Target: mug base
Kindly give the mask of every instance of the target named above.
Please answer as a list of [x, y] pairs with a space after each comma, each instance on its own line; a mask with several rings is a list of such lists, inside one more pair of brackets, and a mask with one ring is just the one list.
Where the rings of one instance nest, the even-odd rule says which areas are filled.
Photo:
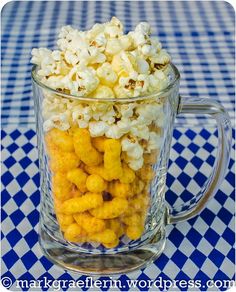
[[145, 267], [147, 264], [151, 263], [160, 256], [164, 249], [166, 240], [165, 233], [165, 228], [160, 228], [159, 230], [150, 241], [141, 246], [140, 246], [133, 250], [111, 254], [92, 254], [71, 250], [59, 243], [55, 242], [55, 239], [48, 234], [44, 228], [40, 228], [40, 234], [39, 239], [40, 246], [44, 254], [50, 261], [66, 270], [72, 271], [86, 275], [103, 275], [126, 274]]

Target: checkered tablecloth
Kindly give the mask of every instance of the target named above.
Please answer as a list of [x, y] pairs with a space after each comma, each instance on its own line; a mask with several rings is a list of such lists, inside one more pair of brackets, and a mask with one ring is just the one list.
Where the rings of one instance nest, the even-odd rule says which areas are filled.
[[[85, 30], [97, 22], [103, 22], [115, 15], [124, 22], [126, 30], [132, 29], [138, 22], [147, 20], [152, 25], [154, 34], [158, 35], [163, 45], [171, 54], [182, 75], [181, 87], [180, 91], [182, 95], [205, 96], [220, 101], [227, 109], [233, 121], [234, 113], [234, 10], [228, 3], [221, 1], [186, 1], [180, 2], [164, 1], [129, 2], [115, 1], [94, 2], [50, 1], [16, 1], [7, 3], [2, 12], [2, 187], [1, 205], [2, 209], [2, 277], [10, 277], [13, 282], [17, 279], [41, 279], [45, 276], [49, 279], [79, 279], [77, 275], [65, 272], [47, 260], [40, 251], [38, 241], [39, 179], [38, 164], [30, 74], [30, 52], [33, 47], [55, 47], [56, 34], [61, 25], [71, 24]], [[186, 222], [167, 227], [167, 245], [165, 251], [157, 261], [146, 268], [128, 275], [121, 275], [120, 278], [124, 284], [123, 291], [128, 291], [126, 279], [156, 279], [160, 276], [164, 279], [177, 280], [201, 279], [204, 283], [208, 280], [229, 280], [234, 279], [235, 254], [234, 247], [234, 157], [233, 152], [228, 171], [219, 191], [200, 215]], [[166, 199], [171, 204], [178, 204], [189, 199], [198, 190], [209, 175], [214, 161], [217, 140], [215, 129], [202, 117], [189, 116], [179, 120], [179, 127], [174, 132], [168, 177]], [[196, 121], [206, 123], [204, 128], [197, 127]], [[189, 127], [182, 127], [183, 121], [189, 123]], [[197, 291], [207, 289], [203, 286]], [[218, 288], [219, 291], [227, 288]]]

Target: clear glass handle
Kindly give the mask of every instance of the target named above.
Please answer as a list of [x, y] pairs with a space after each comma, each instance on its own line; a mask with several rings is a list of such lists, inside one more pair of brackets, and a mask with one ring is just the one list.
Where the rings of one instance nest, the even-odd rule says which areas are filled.
[[200, 199], [188, 210], [182, 211], [175, 215], [169, 214], [167, 221], [168, 224], [171, 224], [190, 219], [199, 214], [205, 206], [208, 200], [217, 192], [218, 188], [224, 177], [228, 166], [230, 156], [231, 146], [231, 142], [232, 130], [229, 116], [222, 105], [212, 100], [201, 98], [183, 97], [185, 98], [179, 97], [180, 99], [178, 111], [178, 114], [208, 114], [215, 119], [217, 123], [218, 133], [218, 146], [216, 158], [211, 175], [208, 178], [200, 192], [196, 195]]

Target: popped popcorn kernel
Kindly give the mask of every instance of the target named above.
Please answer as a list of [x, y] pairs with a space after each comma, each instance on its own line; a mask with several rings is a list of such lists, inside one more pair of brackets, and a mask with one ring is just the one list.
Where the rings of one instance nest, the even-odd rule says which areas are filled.
[[102, 85], [99, 85], [96, 90], [92, 93], [92, 97], [95, 98], [114, 98], [115, 96], [112, 89], [110, 87]]
[[97, 74], [99, 78], [101, 83], [107, 86], [108, 86], [112, 87], [116, 82], [118, 77], [116, 73], [112, 70], [112, 68], [111, 64], [106, 62], [107, 63], [103, 63], [97, 70]]

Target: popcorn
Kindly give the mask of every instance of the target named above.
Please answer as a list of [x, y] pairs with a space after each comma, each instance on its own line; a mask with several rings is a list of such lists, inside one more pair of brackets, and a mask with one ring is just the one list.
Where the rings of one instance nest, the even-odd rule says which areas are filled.
[[147, 148], [145, 152], [151, 153], [150, 152], [153, 150], [157, 149], [161, 147], [162, 139], [160, 135], [154, 132], [150, 132], [149, 137]]
[[131, 48], [133, 45], [132, 38], [128, 35], [123, 35], [118, 38], [121, 44], [124, 51], [127, 50], [131, 49]]
[[134, 136], [131, 136], [130, 135], [123, 137], [121, 141], [122, 151], [128, 152], [127, 153], [128, 157], [134, 158], [135, 159], [139, 159], [143, 154], [143, 149], [141, 145], [138, 142]]
[[133, 116], [133, 111], [136, 106], [136, 104], [134, 103], [130, 103], [132, 104], [123, 104], [119, 106], [119, 110], [121, 114], [122, 117], [125, 118], [129, 118]]
[[90, 97], [97, 98], [113, 98], [115, 97], [113, 92], [111, 88], [107, 86], [101, 85], [99, 85], [96, 90], [91, 93]]
[[109, 128], [109, 126], [103, 121], [99, 121], [97, 122], [93, 121], [89, 123], [89, 129], [91, 136], [92, 137], [96, 137], [103, 136]]
[[139, 32], [145, 35], [150, 35], [151, 33], [151, 28], [149, 23], [145, 22], [141, 22], [136, 26], [135, 31], [135, 32]]
[[84, 107], [81, 105], [79, 105], [75, 107], [72, 113], [72, 120], [78, 124], [80, 128], [87, 128], [90, 120], [92, 116], [92, 111], [90, 107], [88, 106]]
[[63, 113], [64, 114], [55, 115], [50, 118], [51, 119], [46, 120], [43, 124], [43, 128], [45, 132], [47, 132], [54, 128], [61, 129], [59, 130], [65, 131], [69, 129], [70, 127], [70, 123], [69, 123], [67, 115]]
[[168, 80], [166, 79], [165, 75], [162, 71], [158, 70], [154, 72], [154, 74], [149, 75], [149, 92], [153, 92], [154, 90], [159, 91], [160, 91], [165, 88], [168, 84]]
[[112, 67], [110, 63], [103, 63], [97, 70], [97, 74], [99, 78], [101, 83], [107, 86], [113, 86], [116, 82], [118, 77], [116, 73], [112, 70]]
[[[75, 82], [72, 81], [70, 89], [71, 90], [71, 94], [78, 94], [79, 91], [81, 95], [87, 95], [93, 91], [95, 90], [99, 83], [99, 80], [96, 75], [96, 71], [92, 68], [86, 67], [88, 68], [83, 68], [83, 70], [79, 71], [81, 69], [77, 67], [75, 67], [70, 71], [69, 76], [70, 80], [75, 79]], [[76, 85], [76, 87], [74, 86], [72, 85]]]
[[[132, 135], [138, 137], [138, 138], [148, 140], [149, 138], [149, 128], [144, 124], [138, 124], [136, 123], [138, 122], [135, 121], [131, 122], [131, 131], [130, 131]], [[132, 125], [133, 123], [134, 125], [134, 126]]]
[[115, 17], [112, 17], [111, 21], [106, 24], [105, 27], [104, 31], [105, 35], [109, 38], [117, 38], [122, 35], [123, 35], [123, 25], [120, 21], [120, 20]]
[[114, 124], [113, 126], [112, 124], [106, 132], [105, 135], [107, 138], [118, 139], [122, 137], [124, 133], [122, 129], [120, 129], [117, 125]]
[[122, 77], [119, 79], [119, 83], [123, 88], [127, 90], [127, 95], [131, 97], [135, 97], [140, 95], [142, 94], [146, 94], [148, 89], [149, 84], [149, 80], [147, 75], [142, 74], [138, 74], [138, 73], [133, 71], [133, 72], [130, 73], [128, 77]]
[[94, 47], [98, 48], [98, 49], [100, 52], [104, 52], [107, 42], [107, 40], [104, 33], [101, 33], [99, 34], [90, 41], [90, 46], [94, 46]]
[[152, 67], [159, 70], [166, 66], [170, 61], [170, 55], [164, 50], [160, 50], [158, 54], [156, 54], [150, 58], [151, 64]]
[[144, 159], [143, 161], [143, 157], [138, 158], [140, 159], [133, 159], [129, 158], [126, 160], [129, 166], [129, 167], [135, 171], [139, 170], [143, 165]]
[[140, 58], [138, 58], [137, 61], [137, 72], [141, 74], [148, 74], [149, 72], [149, 64], [144, 59]]
[[112, 56], [118, 54], [123, 48], [121, 43], [119, 39], [115, 38], [111, 38], [113, 39], [108, 39], [107, 42], [105, 50], [105, 54], [112, 55]]

